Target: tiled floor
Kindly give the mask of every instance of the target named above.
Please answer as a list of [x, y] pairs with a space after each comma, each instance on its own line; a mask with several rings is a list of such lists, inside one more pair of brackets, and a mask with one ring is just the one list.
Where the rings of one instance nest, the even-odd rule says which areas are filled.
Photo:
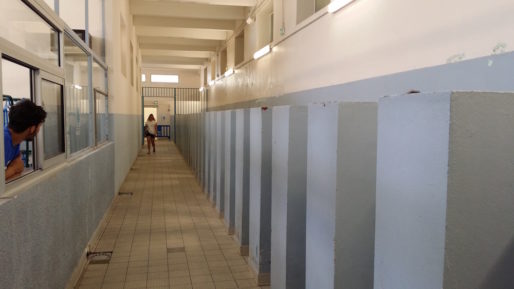
[[239, 249], [232, 237], [227, 235], [223, 222], [203, 193], [190, 170], [172, 142], [162, 140], [157, 142], [157, 153], [148, 156], [143, 148], [119, 191], [131, 194], [117, 196], [108, 214], [108, 220], [98, 244], [94, 244], [94, 251], [113, 251], [112, 258], [108, 264], [89, 264], [76, 288], [83, 289], [187, 289], [270, 288], [258, 287], [245, 259], [239, 255]]

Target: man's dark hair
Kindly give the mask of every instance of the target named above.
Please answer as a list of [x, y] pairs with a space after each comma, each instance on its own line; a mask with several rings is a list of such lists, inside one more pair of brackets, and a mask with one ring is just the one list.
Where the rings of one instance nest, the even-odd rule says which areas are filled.
[[17, 102], [10, 107], [9, 114], [9, 120], [8, 127], [17, 133], [21, 133], [31, 126], [37, 126], [45, 120], [47, 114], [42, 107], [37, 105], [28, 99], [24, 99]]

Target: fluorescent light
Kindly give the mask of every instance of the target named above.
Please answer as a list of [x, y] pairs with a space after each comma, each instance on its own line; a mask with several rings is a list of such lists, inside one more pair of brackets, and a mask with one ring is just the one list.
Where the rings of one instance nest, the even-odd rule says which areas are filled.
[[333, 13], [344, 7], [350, 3], [354, 1], [352, 0], [333, 0], [328, 6], [328, 11], [329, 13]]
[[79, 90], [82, 90], [82, 87], [79, 85], [75, 84], [74, 87]]
[[152, 74], [151, 77], [151, 82], [171, 83], [179, 83], [179, 79], [178, 75], [156, 75]]
[[269, 53], [270, 51], [270, 45], [268, 44], [256, 52], [254, 53], [253, 57], [254, 59], [258, 59], [263, 56]]
[[224, 77], [227, 77], [233, 74], [234, 72], [235, 71], [231, 68], [227, 70], [224, 75], [226, 76]]

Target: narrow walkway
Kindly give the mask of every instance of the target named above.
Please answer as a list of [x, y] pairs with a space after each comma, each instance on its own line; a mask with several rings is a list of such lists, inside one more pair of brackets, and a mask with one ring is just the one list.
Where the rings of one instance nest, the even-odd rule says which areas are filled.
[[156, 154], [146, 155], [146, 148], [142, 149], [135, 163], [120, 190], [124, 194], [117, 197], [108, 213], [108, 221], [97, 244], [94, 245], [93, 251], [113, 251], [112, 258], [108, 264], [89, 264], [76, 288], [83, 289], [193, 289], [270, 288], [257, 286], [246, 260], [239, 255], [239, 249], [232, 237], [228, 236], [222, 221], [194, 178], [193, 174], [172, 142], [161, 140], [157, 142]]

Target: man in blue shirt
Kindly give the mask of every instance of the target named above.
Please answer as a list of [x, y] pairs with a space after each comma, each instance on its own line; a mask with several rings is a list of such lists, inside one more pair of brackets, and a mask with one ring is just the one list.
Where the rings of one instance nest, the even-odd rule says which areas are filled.
[[4, 153], [5, 179], [7, 180], [20, 176], [24, 169], [24, 165], [20, 153], [20, 143], [24, 141], [33, 139], [37, 134], [46, 117], [46, 113], [42, 107], [35, 104], [31, 101], [27, 99], [19, 101], [12, 106], [9, 111], [9, 122], [7, 127], [4, 127]]

